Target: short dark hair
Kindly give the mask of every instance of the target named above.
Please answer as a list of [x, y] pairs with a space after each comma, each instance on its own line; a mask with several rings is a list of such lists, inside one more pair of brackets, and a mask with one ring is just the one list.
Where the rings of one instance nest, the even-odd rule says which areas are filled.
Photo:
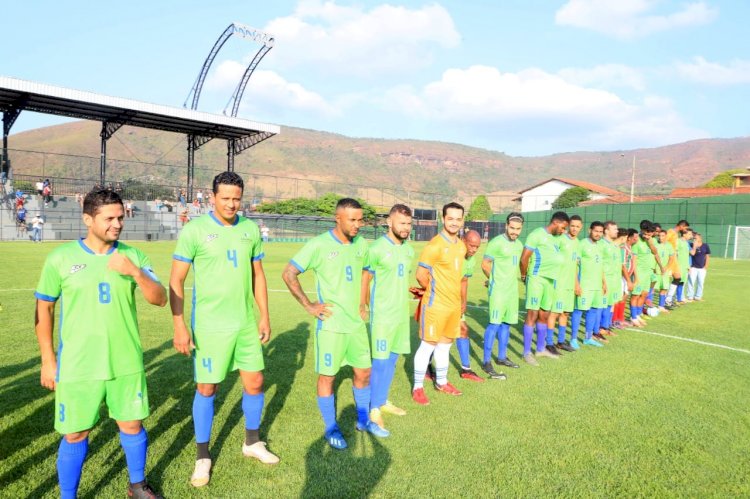
[[513, 220], [516, 221], [520, 221], [523, 225], [524, 221], [524, 218], [522, 214], [518, 212], [510, 212], [506, 218], [506, 224]]
[[570, 222], [570, 218], [568, 214], [562, 211], [558, 211], [554, 213], [553, 212], [552, 218], [551, 216], [550, 223], [556, 222], [554, 221]]
[[595, 221], [590, 224], [590, 230], [592, 230], [596, 227], [600, 227], [604, 228], [604, 223], [603, 223], [600, 221]]
[[465, 211], [464, 207], [458, 203], [456, 202], [451, 202], [446, 204], [445, 204], [442, 209], [442, 215], [444, 218], [447, 214], [447, 210], [450, 209], [458, 209], [462, 212], [462, 216]]
[[645, 219], [640, 222], [639, 226], [641, 230], [641, 231], [650, 232], [654, 230], [654, 228], [652, 222], [646, 219]]
[[662, 229], [662, 225], [657, 222], [653, 222], [653, 224], [654, 230], [659, 231], [663, 230]]
[[617, 238], [618, 238], [626, 236], [629, 234], [629, 229], [620, 228], [618, 229]]
[[400, 213], [407, 216], [411, 217], [413, 216], [412, 211], [407, 205], [401, 204], [394, 204], [390, 210], [389, 215], [390, 216], [396, 213]]
[[689, 227], [690, 225], [688, 221], [683, 219], [677, 223], [677, 226], [684, 225], [685, 227]]
[[570, 216], [570, 221], [574, 221], [574, 220], [583, 222], [582, 221], [582, 218], [578, 215], [577, 214], [575, 215]]
[[340, 209], [345, 209], [349, 208], [356, 209], [362, 209], [362, 206], [360, 202], [353, 198], [340, 198], [336, 205], [336, 212]]
[[605, 221], [603, 226], [605, 230], [609, 228], [610, 226], [615, 225], [616, 227], [617, 223], [614, 221], [610, 220], [609, 221]]
[[95, 189], [86, 194], [83, 204], [83, 213], [94, 217], [103, 205], [118, 204], [123, 206], [123, 202], [119, 194], [109, 189]]
[[627, 229], [627, 237], [630, 238], [634, 235], [638, 235], [638, 231], [635, 229], [634, 229], [631, 228]]
[[213, 182], [212, 189], [214, 194], [217, 194], [218, 192], [219, 185], [223, 185], [238, 186], [244, 192], [244, 183], [242, 177], [234, 172], [226, 171], [219, 174], [214, 177]]

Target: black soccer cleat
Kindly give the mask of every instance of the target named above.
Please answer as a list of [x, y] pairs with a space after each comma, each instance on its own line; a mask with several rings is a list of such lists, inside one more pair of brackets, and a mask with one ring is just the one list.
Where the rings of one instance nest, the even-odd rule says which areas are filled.
[[490, 379], [498, 379], [503, 380], [508, 379], [504, 373], [499, 373], [495, 371], [491, 363], [488, 362], [482, 365], [482, 370], [488, 375]]

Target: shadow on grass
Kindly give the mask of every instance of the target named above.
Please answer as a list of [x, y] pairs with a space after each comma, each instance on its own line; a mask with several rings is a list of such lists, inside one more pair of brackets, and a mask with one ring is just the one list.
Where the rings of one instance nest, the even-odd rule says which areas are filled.
[[[38, 368], [40, 362], [36, 356], [26, 361], [11, 365], [8, 365], [0, 367], [0, 380], [4, 381], [11, 377], [22, 373], [27, 370], [31, 369]], [[37, 369], [34, 370], [37, 372]]]
[[[301, 494], [301, 498], [358, 497], [366, 497], [370, 495], [389, 467], [392, 459], [389, 451], [373, 435], [358, 432], [353, 436], [345, 431], [350, 448], [343, 450], [334, 450], [321, 438], [317, 439], [309, 448], [305, 456], [306, 480]], [[352, 404], [342, 411], [340, 419], [352, 422], [341, 428], [352, 428], [356, 417], [356, 410]]]

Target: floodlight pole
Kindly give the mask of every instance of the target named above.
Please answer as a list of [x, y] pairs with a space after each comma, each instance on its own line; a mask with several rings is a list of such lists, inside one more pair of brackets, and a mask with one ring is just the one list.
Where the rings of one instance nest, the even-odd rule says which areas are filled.
[[632, 165], [631, 179], [630, 200], [631, 205], [634, 201], [635, 178], [635, 174], [636, 158], [635, 153], [633, 156]]

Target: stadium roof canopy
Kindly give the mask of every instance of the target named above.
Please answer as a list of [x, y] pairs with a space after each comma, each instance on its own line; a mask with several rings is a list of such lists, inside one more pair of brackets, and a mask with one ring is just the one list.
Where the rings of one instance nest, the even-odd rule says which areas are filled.
[[[0, 109], [3, 113], [3, 159], [7, 154], [7, 137], [16, 118], [23, 110], [102, 122], [102, 184], [104, 180], [106, 154], [106, 141], [120, 126], [127, 125], [186, 134], [194, 151], [211, 139], [223, 139], [228, 141], [228, 149], [236, 154], [280, 132], [279, 126], [193, 110], [148, 103], [130, 99], [109, 96], [8, 77], [0, 76]], [[192, 155], [189, 150], [188, 158], [189, 184], [192, 176]], [[188, 190], [191, 197], [192, 185], [188, 185]]]

